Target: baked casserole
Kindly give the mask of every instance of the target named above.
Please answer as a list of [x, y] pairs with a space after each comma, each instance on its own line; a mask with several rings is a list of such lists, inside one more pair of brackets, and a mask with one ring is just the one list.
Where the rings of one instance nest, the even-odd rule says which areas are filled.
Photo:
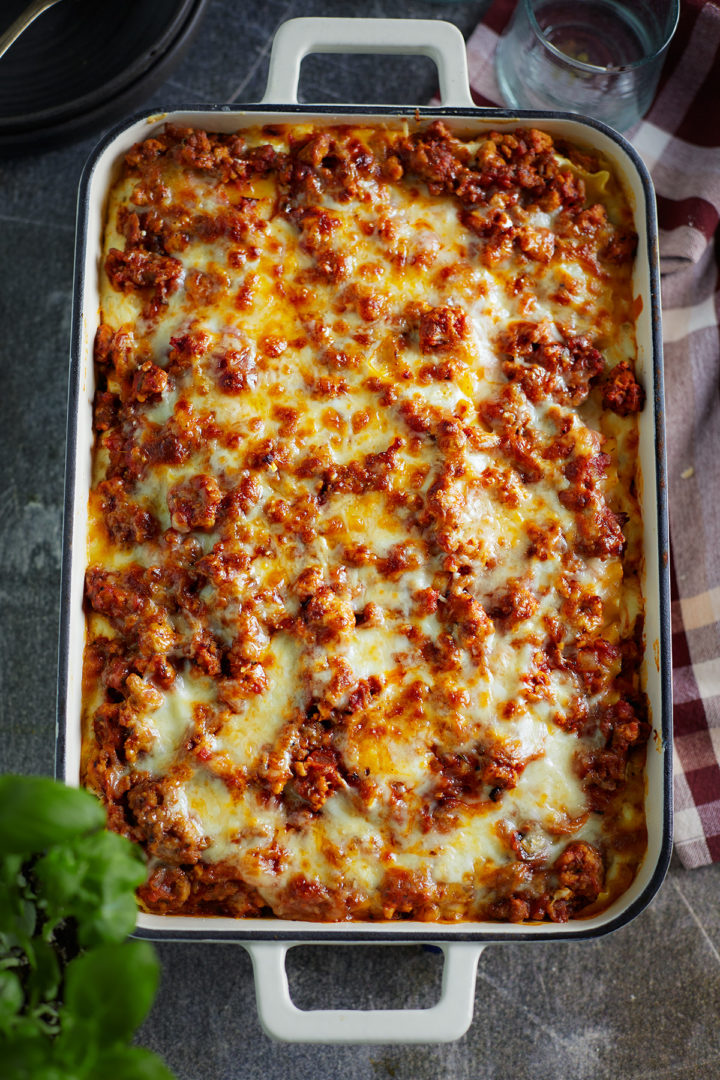
[[533, 129], [461, 139], [439, 122], [395, 127], [264, 126], [228, 136], [172, 126], [132, 148], [110, 193], [101, 274], [101, 321], [95, 340], [95, 445], [86, 585], [83, 780], [106, 804], [111, 827], [144, 845], [149, 872], [139, 900], [151, 912], [322, 920], [559, 921], [597, 914], [629, 887], [646, 851], [643, 768], [650, 725], [643, 687], [642, 525], [637, 494], [637, 420], [645, 395], [636, 373], [633, 215], [614, 170], [594, 154]]

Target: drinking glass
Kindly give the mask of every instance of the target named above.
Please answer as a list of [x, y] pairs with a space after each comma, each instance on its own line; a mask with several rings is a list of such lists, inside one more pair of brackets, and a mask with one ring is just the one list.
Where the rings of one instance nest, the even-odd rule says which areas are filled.
[[518, 0], [514, 15], [499, 42], [496, 53], [496, 75], [504, 101], [509, 107], [561, 110], [587, 114], [625, 132], [648, 110], [654, 95], [666, 51], [679, 19], [679, 0]]

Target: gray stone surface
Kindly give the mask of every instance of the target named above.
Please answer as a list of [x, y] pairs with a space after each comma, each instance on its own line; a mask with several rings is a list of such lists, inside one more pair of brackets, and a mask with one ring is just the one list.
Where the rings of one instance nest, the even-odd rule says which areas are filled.
[[[480, 961], [474, 1023], [465, 1038], [449, 1046], [311, 1047], [272, 1043], [260, 1030], [255, 1007], [251, 964], [237, 945], [162, 944], [163, 988], [141, 1035], [142, 1042], [163, 1054], [182, 1080], [336, 1080], [551, 1080], [712, 1080], [720, 1077], [720, 866], [688, 873], [675, 863], [658, 897], [631, 925], [598, 942], [489, 946]], [[0, 164], [0, 663], [0, 771], [50, 773], [53, 767], [55, 684], [66, 397], [76, 189], [83, 164], [95, 138], [62, 149]], [[265, 0], [255, 4], [210, 0], [205, 20], [190, 53], [148, 104], [169, 107], [194, 101], [253, 101], [262, 96], [272, 33], [282, 20], [299, 14], [448, 17], [468, 33], [485, 4], [393, 3], [388, 0]], [[288, 961], [291, 988], [299, 1006], [427, 1007], [439, 994], [440, 957], [419, 947], [345, 947], [295, 949]], [[427, 61], [331, 57], [306, 61], [300, 86], [306, 100], [424, 102], [434, 90], [434, 71]]]

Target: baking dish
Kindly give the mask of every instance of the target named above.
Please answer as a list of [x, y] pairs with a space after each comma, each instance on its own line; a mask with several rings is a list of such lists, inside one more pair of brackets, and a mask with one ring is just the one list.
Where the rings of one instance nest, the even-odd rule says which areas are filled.
[[[668, 555], [657, 236], [653, 195], [648, 174], [630, 145], [604, 125], [558, 113], [515, 113], [474, 109], [468, 88], [464, 41], [452, 25], [435, 21], [298, 19], [282, 25], [274, 42], [267, 93], [261, 103], [239, 110], [223, 106], [138, 116], [111, 133], [96, 150], [84, 171], [79, 198], [68, 433], [58, 720], [58, 771], [69, 784], [78, 784], [80, 759], [80, 689], [84, 627], [82, 604], [92, 435], [91, 410], [93, 396], [92, 343], [98, 319], [98, 273], [105, 197], [123, 152], [167, 121], [225, 131], [263, 123], [291, 123], [296, 116], [316, 124], [426, 122], [441, 117], [452, 131], [475, 133], [531, 124], [595, 149], [611, 162], [625, 183], [635, 210], [639, 245], [633, 289], [643, 299], [637, 325], [638, 369], [648, 392], [648, 404], [640, 417], [639, 445], [644, 533], [646, 620], [645, 678], [654, 731], [648, 748], [646, 809], [649, 833], [647, 855], [631, 888], [602, 915], [563, 924], [429, 923], [413, 922], [323, 924], [272, 919], [189, 918], [140, 914], [137, 933], [151, 938], [238, 941], [253, 958], [260, 1019], [267, 1033], [286, 1040], [316, 1042], [436, 1042], [460, 1038], [472, 1019], [476, 963], [483, 946], [492, 941], [598, 937], [625, 924], [649, 902], [662, 881], [670, 855], [670, 684]], [[440, 946], [446, 956], [440, 1002], [430, 1010], [365, 1012], [339, 1011], [300, 1012], [290, 1002], [284, 965], [285, 951], [298, 943], [339, 941], [346, 943], [432, 942]], [[438, 66], [442, 105], [436, 108], [304, 106], [295, 103], [301, 58], [312, 51], [401, 52], [429, 55]]]

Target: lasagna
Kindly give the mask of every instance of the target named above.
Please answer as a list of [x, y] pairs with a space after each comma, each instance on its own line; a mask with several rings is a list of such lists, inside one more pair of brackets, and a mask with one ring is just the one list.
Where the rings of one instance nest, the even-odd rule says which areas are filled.
[[149, 864], [139, 902], [152, 913], [320, 920], [560, 921], [597, 914], [629, 887], [646, 851], [643, 760], [650, 727], [641, 676], [643, 650], [642, 529], [637, 490], [637, 427], [645, 393], [636, 376], [633, 216], [622, 186], [605, 160], [534, 129], [455, 136], [442, 122], [387, 127], [274, 125], [221, 134], [169, 126], [129, 150], [109, 196], [101, 267], [101, 321], [95, 339], [94, 453], [85, 598], [83, 780], [106, 804], [110, 827], [143, 845]]

